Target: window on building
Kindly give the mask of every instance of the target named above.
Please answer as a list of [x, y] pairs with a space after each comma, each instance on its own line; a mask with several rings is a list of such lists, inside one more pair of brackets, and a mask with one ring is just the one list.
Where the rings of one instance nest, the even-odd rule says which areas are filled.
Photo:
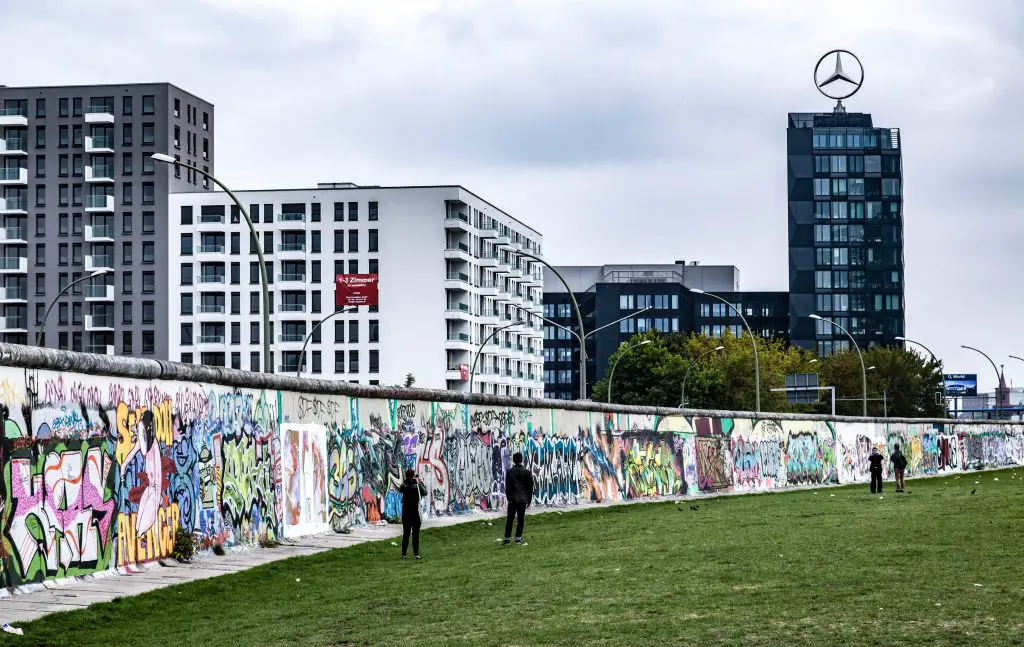
[[358, 221], [358, 216], [359, 206], [358, 202], [348, 202], [348, 221]]
[[368, 252], [378, 252], [378, 229], [369, 229], [368, 232]]

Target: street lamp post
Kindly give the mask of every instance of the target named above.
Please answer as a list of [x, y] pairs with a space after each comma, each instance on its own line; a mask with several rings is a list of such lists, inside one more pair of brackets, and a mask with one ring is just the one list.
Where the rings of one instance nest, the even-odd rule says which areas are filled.
[[483, 341], [475, 354], [470, 373], [470, 378], [469, 391], [471, 395], [473, 393], [473, 389], [475, 377], [475, 373], [479, 358], [483, 350], [493, 337], [498, 333], [509, 328], [520, 325], [524, 322], [521, 321], [517, 321], [506, 325], [495, 328]]
[[856, 341], [850, 333], [844, 328], [835, 322], [831, 320], [822, 317], [816, 314], [812, 314], [808, 316], [815, 320], [823, 321], [840, 330], [848, 336], [856, 351], [861, 365], [862, 373], [862, 392], [863, 390], [862, 401], [863, 417], [868, 417], [868, 404], [866, 370], [862, 353]]
[[716, 299], [724, 303], [737, 314], [750, 336], [753, 349], [753, 353], [755, 370], [755, 411], [759, 413], [761, 409], [759, 363], [756, 339], [748, 323], [740, 310], [727, 300], [719, 295], [695, 288], [689, 288], [690, 292], [695, 294], [708, 296]]
[[51, 301], [45, 311], [37, 332], [36, 341], [36, 346], [42, 346], [45, 328], [45, 324], [52, 309], [61, 297], [71, 288], [75, 285], [91, 279], [111, 273], [112, 269], [107, 268], [96, 271], [69, 283], [62, 289], [57, 294]]
[[902, 336], [896, 336], [895, 340], [919, 346], [929, 353], [933, 361], [939, 365], [940, 371], [940, 380], [936, 395], [936, 405], [940, 397], [943, 401], [944, 415], [947, 415], [946, 408], [945, 392], [944, 371], [943, 362], [926, 346], [922, 343]]
[[987, 354], [980, 350], [971, 346], [961, 345], [962, 348], [976, 352], [982, 355], [989, 361], [996, 373], [997, 381], [995, 391], [995, 403], [997, 414], [1001, 420], [1002, 417], [1002, 408], [999, 397], [1000, 391], [1000, 384], [1002, 381], [1002, 374], [992, 359]]
[[187, 168], [199, 174], [208, 179], [225, 191], [238, 208], [245, 220], [250, 231], [254, 247], [257, 253], [261, 276], [263, 309], [263, 340], [264, 372], [269, 373], [274, 373], [270, 352], [270, 308], [269, 285], [266, 264], [261, 242], [254, 226], [250, 215], [245, 207], [233, 192], [219, 180], [208, 172], [186, 162], [182, 162], [167, 154], [157, 153], [150, 156], [156, 161]]
[[614, 373], [618, 363], [627, 353], [636, 348], [645, 345], [650, 344], [652, 340], [644, 340], [626, 347], [613, 364], [609, 375], [608, 396], [608, 403], [612, 404], [612, 392], [614, 376]]
[[358, 309], [341, 309], [333, 312], [326, 317], [322, 319], [314, 326], [306, 337], [304, 341], [296, 374], [297, 378], [301, 377], [301, 374], [304, 363], [306, 349], [312, 337], [321, 326], [329, 320], [341, 314], [352, 313], [356, 312]]
[[687, 368], [682, 385], [680, 408], [685, 408], [687, 403], [686, 392], [686, 386], [690, 372], [694, 365], [698, 364], [704, 357], [713, 353], [722, 351], [726, 348], [721, 345], [711, 350], [703, 353], [696, 358]]
[[559, 280], [565, 288], [569, 296], [574, 309], [579, 330], [578, 337], [580, 340], [580, 391], [579, 400], [586, 400], [586, 384], [587, 380], [586, 371], [586, 350], [583, 341], [585, 337], [582, 315], [575, 295], [562, 275], [551, 265], [539, 257], [530, 253], [518, 250], [510, 250], [510, 253], [526, 257], [531, 259], [547, 267]]

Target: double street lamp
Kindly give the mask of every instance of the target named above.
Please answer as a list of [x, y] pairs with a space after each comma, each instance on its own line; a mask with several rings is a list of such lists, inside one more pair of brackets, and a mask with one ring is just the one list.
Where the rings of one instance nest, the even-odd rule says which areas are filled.
[[629, 345], [620, 353], [613, 364], [609, 375], [608, 394], [607, 400], [609, 404], [612, 403], [612, 394], [614, 375], [618, 362], [627, 354], [634, 349], [651, 343], [651, 340], [647, 339], [639, 342], [635, 344]]
[[689, 291], [694, 294], [707, 296], [718, 300], [730, 308], [739, 317], [751, 339], [753, 354], [755, 373], [755, 412], [760, 412], [761, 408], [759, 362], [756, 339], [747, 321], [740, 310], [726, 299], [718, 295], [695, 288], [689, 288]]
[[824, 318], [816, 314], [812, 314], [808, 316], [814, 320], [827, 323], [845, 333], [850, 340], [857, 353], [860, 362], [862, 375], [862, 413], [863, 417], [868, 417], [868, 403], [866, 370], [862, 354], [858, 344], [849, 331], [832, 320]]
[[46, 322], [51, 311], [61, 297], [70, 289], [76, 285], [100, 276], [113, 272], [112, 269], [106, 268], [91, 273], [69, 283], [56, 294], [51, 301], [45, 311], [37, 332], [36, 341], [36, 346], [42, 346]]
[[246, 222], [251, 234], [252, 242], [257, 254], [261, 277], [263, 308], [263, 340], [264, 372], [269, 373], [274, 373], [270, 350], [270, 307], [269, 284], [265, 259], [261, 243], [249, 213], [243, 204], [231, 190], [219, 180], [208, 172], [186, 162], [182, 162], [167, 154], [157, 153], [150, 156], [153, 160], [186, 168], [208, 179], [226, 192], [238, 208]]

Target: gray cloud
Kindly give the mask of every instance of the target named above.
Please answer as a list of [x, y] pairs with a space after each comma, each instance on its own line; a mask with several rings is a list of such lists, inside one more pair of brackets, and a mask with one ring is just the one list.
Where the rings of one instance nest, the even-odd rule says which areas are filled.
[[[976, 3], [954, 0], [864, 1], [855, 13], [840, 4], [794, 0], [781, 12], [775, 4], [745, 0], [733, 2], [586, 2], [421, 0], [351, 4], [320, 0], [189, 0], [172, 4], [109, 0], [12, 2], [4, 10], [8, 52], [34, 52], [3, 71], [5, 84], [170, 80], [216, 103], [218, 114], [218, 173], [239, 187], [300, 186], [331, 179], [381, 184], [462, 182], [543, 232], [547, 257], [558, 263], [695, 260], [739, 265], [746, 289], [786, 289], [785, 113], [832, 109], [810, 84], [811, 66], [821, 53], [836, 46], [855, 50], [867, 68], [866, 84], [847, 109], [873, 112], [877, 124], [902, 128], [906, 182], [907, 331], [946, 357], [950, 369], [988, 373], [960, 344], [974, 340], [998, 357], [1024, 353], [1017, 330], [1024, 308], [1015, 303], [1013, 279], [1020, 273], [1022, 140], [1024, 9], [1011, 0]], [[1024, 366], [1011, 366], [1007, 372], [1024, 380]]]

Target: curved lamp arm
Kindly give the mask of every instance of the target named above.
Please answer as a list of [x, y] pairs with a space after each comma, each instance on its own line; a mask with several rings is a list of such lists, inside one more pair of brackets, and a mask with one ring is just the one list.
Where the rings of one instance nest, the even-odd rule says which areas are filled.
[[75, 285], [99, 276], [103, 276], [112, 272], [110, 269], [103, 269], [89, 274], [69, 283], [62, 289], [53, 298], [48, 306], [40, 323], [36, 338], [36, 343], [37, 347], [42, 346], [42, 340], [45, 329], [45, 324], [52, 309], [64, 294]]
[[506, 325], [495, 328], [483, 341], [475, 354], [470, 373], [470, 378], [469, 391], [472, 395], [474, 384], [476, 367], [480, 356], [483, 350], [493, 337], [498, 333], [509, 328], [520, 325], [522, 321], [517, 321]]
[[329, 320], [341, 314], [345, 314], [357, 312], [357, 309], [347, 309], [337, 310], [333, 312], [326, 317], [322, 319], [314, 326], [306, 337], [304, 341], [296, 374], [296, 378], [301, 377], [302, 368], [304, 367], [305, 354], [308, 344], [312, 337], [321, 326]]
[[690, 292], [700, 295], [705, 295], [714, 298], [727, 305], [740, 319], [751, 338], [755, 369], [755, 410], [759, 413], [761, 408], [759, 362], [756, 339], [747, 321], [740, 310], [727, 300], [719, 295], [694, 288], [689, 288]]
[[609, 375], [608, 396], [608, 403], [612, 403], [612, 390], [615, 370], [620, 360], [627, 354], [634, 349], [651, 343], [651, 340], [644, 340], [635, 344], [627, 346], [619, 355], [613, 364]]
[[257, 253], [259, 266], [261, 274], [263, 309], [263, 336], [264, 370], [268, 373], [274, 373], [270, 352], [270, 308], [269, 283], [263, 249], [250, 215], [246, 208], [233, 192], [219, 180], [208, 172], [188, 163], [176, 159], [169, 155], [157, 153], [150, 156], [156, 161], [188, 168], [206, 178], [225, 191], [239, 209], [250, 231], [254, 247]]
[[810, 319], [820, 320], [830, 324], [847, 335], [851, 341], [860, 361], [862, 372], [862, 399], [863, 417], [868, 417], [867, 402], [867, 387], [866, 374], [867, 370], [865, 366], [862, 353], [856, 341], [850, 332], [832, 320], [821, 317], [815, 314], [810, 315]]

